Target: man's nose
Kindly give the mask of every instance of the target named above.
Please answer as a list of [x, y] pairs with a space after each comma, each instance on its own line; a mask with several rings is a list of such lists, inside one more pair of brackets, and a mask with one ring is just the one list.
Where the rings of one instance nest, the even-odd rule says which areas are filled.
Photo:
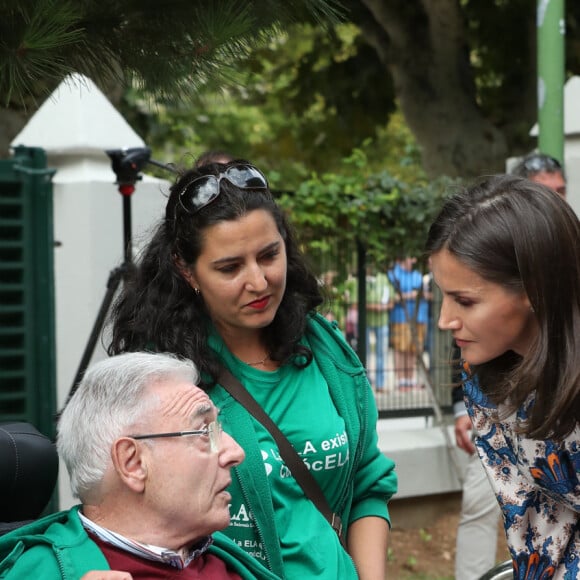
[[220, 458], [221, 462], [224, 466], [227, 465], [231, 467], [238, 465], [245, 459], [245, 453], [241, 446], [229, 434], [222, 432], [221, 448], [220, 453]]

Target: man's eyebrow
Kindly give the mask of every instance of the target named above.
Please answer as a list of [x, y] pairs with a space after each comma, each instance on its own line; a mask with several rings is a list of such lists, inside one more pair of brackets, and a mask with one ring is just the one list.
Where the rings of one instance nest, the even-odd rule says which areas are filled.
[[207, 415], [214, 414], [218, 415], [219, 411], [210, 401], [199, 404], [196, 408], [192, 414], [191, 419], [194, 420]]

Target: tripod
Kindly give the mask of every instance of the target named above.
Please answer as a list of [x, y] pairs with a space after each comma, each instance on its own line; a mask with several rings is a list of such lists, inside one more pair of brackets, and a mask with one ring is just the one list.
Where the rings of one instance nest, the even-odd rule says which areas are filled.
[[132, 218], [131, 197], [134, 192], [137, 181], [142, 180], [141, 170], [147, 163], [160, 167], [173, 173], [178, 173], [172, 166], [163, 164], [150, 159], [151, 152], [149, 148], [132, 148], [130, 149], [106, 150], [107, 155], [111, 158], [113, 170], [117, 177], [116, 183], [123, 202], [123, 261], [121, 265], [111, 270], [106, 287], [106, 291], [100, 306], [66, 401], [65, 406], [76, 390], [91, 360], [98, 338], [101, 333], [114, 297], [120, 285], [133, 266], [132, 247]]

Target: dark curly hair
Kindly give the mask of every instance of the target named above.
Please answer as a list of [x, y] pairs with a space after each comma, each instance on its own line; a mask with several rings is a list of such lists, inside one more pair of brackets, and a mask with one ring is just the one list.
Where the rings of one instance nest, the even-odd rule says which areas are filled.
[[205, 379], [203, 386], [207, 388], [216, 382], [219, 371], [220, 363], [208, 344], [208, 337], [211, 329], [210, 318], [202, 297], [196, 294], [180, 272], [180, 266], [192, 267], [203, 250], [203, 233], [205, 229], [223, 221], [236, 220], [255, 210], [265, 210], [271, 214], [284, 241], [287, 257], [287, 276], [285, 293], [275, 316], [270, 325], [262, 330], [269, 357], [282, 363], [291, 362], [299, 367], [307, 365], [312, 361], [312, 353], [298, 342], [306, 330], [307, 317], [324, 301], [317, 280], [307, 266], [288, 221], [268, 189], [243, 189], [222, 178], [219, 183], [219, 197], [195, 213], [186, 212], [179, 199], [180, 195], [195, 178], [205, 175], [218, 175], [232, 165], [249, 163], [244, 160], [236, 160], [226, 164], [210, 164], [184, 172], [171, 188], [164, 218], [158, 225], [138, 264], [127, 273], [122, 292], [113, 307], [110, 318], [111, 340], [107, 350], [110, 355], [128, 351], [149, 350], [168, 352], [193, 360]]

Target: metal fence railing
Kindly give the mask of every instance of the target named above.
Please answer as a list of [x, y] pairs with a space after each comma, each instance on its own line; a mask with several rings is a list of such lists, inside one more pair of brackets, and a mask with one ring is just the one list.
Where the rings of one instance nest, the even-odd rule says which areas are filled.
[[437, 328], [437, 324], [440, 302], [440, 294], [436, 288], [420, 288], [426, 300], [427, 322], [414, 329], [413, 336], [419, 344], [418, 355], [402, 356], [400, 338], [401, 328], [391, 320], [392, 310], [378, 322], [370, 308], [371, 300], [376, 300], [377, 290], [371, 288], [371, 281], [381, 277], [385, 280], [388, 268], [370, 268], [365, 262], [365, 252], [345, 252], [343, 247], [339, 259], [331, 252], [316, 256], [309, 255], [316, 267], [329, 300], [326, 316], [337, 321], [347, 340], [358, 354], [366, 368], [375, 395], [380, 418], [435, 415], [451, 413], [452, 368], [450, 363], [451, 337]]
[[[412, 364], [411, 368], [402, 369], [398, 365], [400, 361], [393, 343], [393, 325], [389, 324], [387, 343], [377, 340], [377, 332], [374, 328], [364, 329], [365, 340], [368, 346], [364, 349], [358, 349], [360, 341], [357, 334], [351, 332], [350, 324], [343, 326], [340, 320], [338, 322], [348, 341], [358, 353], [367, 371], [375, 396], [380, 417], [392, 417], [422, 416], [435, 414], [431, 390], [439, 407], [443, 413], [452, 413], [451, 390], [453, 383], [450, 359], [451, 343], [449, 335], [436, 329], [440, 301], [436, 297], [431, 301], [429, 310], [430, 316], [427, 325], [423, 348], [419, 355], [419, 361], [416, 353], [410, 357], [411, 361], [407, 360], [407, 364]], [[401, 385], [399, 376], [404, 369], [407, 376], [411, 376], [411, 383]], [[368, 331], [369, 338], [365, 337]]]

